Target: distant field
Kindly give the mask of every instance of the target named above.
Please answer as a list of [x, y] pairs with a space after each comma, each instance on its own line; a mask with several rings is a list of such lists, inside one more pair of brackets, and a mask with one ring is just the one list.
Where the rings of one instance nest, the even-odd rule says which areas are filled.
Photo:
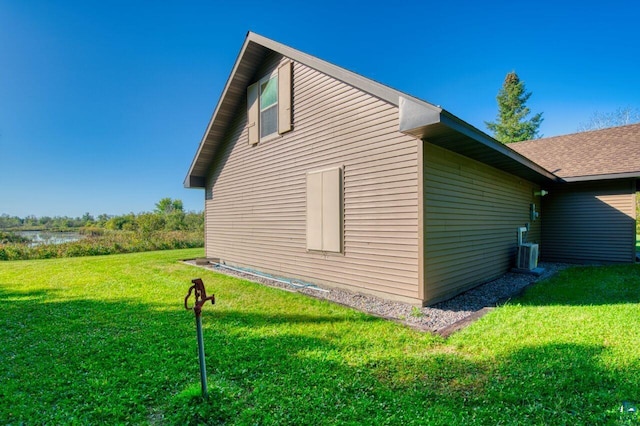
[[[118, 255], [0, 262], [0, 424], [157, 424], [180, 425], [220, 424], [303, 425], [368, 424], [372, 425], [617, 424], [638, 424], [637, 414], [619, 410], [640, 407], [640, 335], [634, 331], [640, 327], [640, 265], [573, 268], [531, 288], [522, 298], [497, 309], [447, 340], [336, 305], [182, 264], [178, 260], [203, 256], [202, 248]], [[199, 396], [199, 379], [193, 313], [184, 309], [183, 300], [193, 277], [201, 277], [218, 302], [202, 309], [210, 399], [204, 402]]]

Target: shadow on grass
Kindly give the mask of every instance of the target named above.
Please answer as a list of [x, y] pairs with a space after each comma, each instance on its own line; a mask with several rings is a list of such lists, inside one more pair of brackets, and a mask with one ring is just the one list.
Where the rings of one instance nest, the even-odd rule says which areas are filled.
[[473, 360], [457, 354], [436, 352], [421, 356], [409, 353], [367, 357], [367, 348], [362, 348], [359, 361], [344, 358], [345, 349], [326, 340], [289, 334], [270, 338], [222, 333], [216, 336], [222, 343], [209, 358], [209, 378], [210, 400], [201, 401], [194, 383], [175, 399], [171, 409], [171, 423], [182, 424], [371, 424], [600, 424], [618, 420], [620, 402], [635, 398], [638, 381], [635, 370], [640, 364], [623, 369], [606, 369], [600, 360], [606, 349], [599, 346], [568, 344], [546, 345], [522, 349], [508, 356], [488, 361]]
[[[152, 413], [165, 410], [173, 397], [199, 379], [193, 312], [184, 310], [181, 299], [177, 298], [175, 309], [130, 301], [105, 301], [85, 299], [65, 299], [59, 290], [9, 291], [0, 289], [0, 424], [29, 423], [36, 418], [38, 423], [59, 424], [77, 423], [86, 424], [146, 423]], [[232, 377], [246, 377], [249, 366], [241, 363], [256, 361], [255, 354], [265, 348], [272, 356], [260, 355], [258, 365], [251, 364], [252, 375], [281, 359], [290, 350], [310, 350], [329, 351], [327, 341], [308, 334], [331, 323], [343, 323], [346, 319], [339, 315], [288, 314], [280, 315], [252, 312], [241, 313], [212, 307], [204, 316], [206, 350], [212, 370], [216, 368], [216, 354], [223, 357], [222, 365]], [[241, 344], [249, 331], [263, 329], [270, 328], [274, 336], [256, 340], [256, 347]], [[290, 337], [277, 329], [285, 326], [300, 334]], [[313, 328], [299, 332], [294, 329], [306, 323]], [[363, 315], [359, 322], [376, 321]]]
[[635, 304], [640, 303], [640, 264], [627, 264], [623, 265], [597, 266], [577, 266], [561, 271], [549, 279], [529, 287], [522, 296], [514, 301], [523, 305], [538, 306], [558, 305], [579, 306], [626, 304]]
[[0, 360], [0, 424], [29, 424], [35, 421], [40, 424], [108, 424], [145, 421], [148, 403], [163, 398], [163, 393], [174, 392], [188, 381], [188, 376], [179, 369], [187, 365], [181, 359], [188, 343], [178, 335], [188, 331], [176, 324], [179, 318], [175, 313], [159, 312], [148, 306], [127, 302], [109, 302], [81, 299], [64, 300], [59, 298], [57, 291], [8, 292], [0, 289]]
[[604, 347], [572, 344], [524, 348], [504, 357], [482, 360], [456, 353], [455, 349], [443, 347], [409, 349], [407, 338], [420, 336], [398, 326], [376, 319], [306, 314], [284, 315], [237, 310], [214, 310], [203, 314], [210, 395], [208, 402], [197, 397], [199, 382], [193, 314], [183, 310], [178, 302], [176, 310], [158, 310], [142, 303], [87, 300], [56, 300], [55, 294], [0, 291], [0, 359], [0, 423], [24, 423], [70, 424], [162, 423], [167, 424], [489, 424], [505, 423], [590, 424], [618, 419], [615, 409], [620, 400], [633, 399], [640, 384], [635, 373], [640, 364], [608, 369], [601, 359]]

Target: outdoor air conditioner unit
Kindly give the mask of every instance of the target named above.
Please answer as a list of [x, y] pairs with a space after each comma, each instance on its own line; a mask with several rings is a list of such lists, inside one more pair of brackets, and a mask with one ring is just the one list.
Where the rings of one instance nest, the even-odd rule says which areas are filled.
[[538, 254], [539, 248], [538, 244], [530, 243], [524, 243], [518, 246], [517, 267], [519, 269], [533, 270], [533, 269], [537, 268], [538, 260]]

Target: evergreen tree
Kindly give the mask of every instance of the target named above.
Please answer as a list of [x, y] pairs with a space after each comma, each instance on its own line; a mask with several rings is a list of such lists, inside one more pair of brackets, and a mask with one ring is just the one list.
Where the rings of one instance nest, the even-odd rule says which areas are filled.
[[520, 80], [515, 72], [511, 72], [506, 75], [503, 85], [496, 98], [498, 103], [498, 114], [495, 122], [485, 122], [488, 129], [494, 133], [494, 138], [503, 143], [517, 142], [532, 139], [539, 137], [538, 130], [540, 125], [543, 120], [541, 112], [529, 119], [525, 118], [530, 114], [530, 110], [526, 105], [527, 100], [531, 97], [531, 92], [527, 93], [524, 82]]

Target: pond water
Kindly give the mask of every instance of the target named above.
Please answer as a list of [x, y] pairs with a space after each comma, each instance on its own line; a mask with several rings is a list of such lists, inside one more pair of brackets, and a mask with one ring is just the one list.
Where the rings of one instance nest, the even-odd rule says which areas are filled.
[[61, 244], [63, 243], [77, 241], [85, 237], [77, 232], [64, 232], [42, 231], [19, 231], [17, 234], [32, 241], [29, 244], [33, 246], [47, 244]]

